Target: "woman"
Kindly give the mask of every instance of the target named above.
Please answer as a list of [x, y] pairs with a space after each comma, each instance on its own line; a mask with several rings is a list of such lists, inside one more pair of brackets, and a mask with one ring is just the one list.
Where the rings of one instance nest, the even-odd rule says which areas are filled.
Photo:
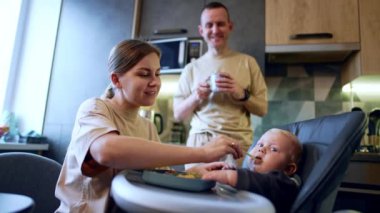
[[161, 84], [160, 75], [159, 50], [147, 43], [137, 40], [128, 40], [120, 43], [113, 48], [110, 54], [108, 67], [110, 73], [111, 85], [104, 98], [91, 98], [82, 103], [78, 111], [70, 143], [57, 184], [56, 191], [56, 197], [62, 201], [56, 212], [105, 212], [113, 208], [109, 201], [109, 194], [112, 178], [120, 171], [124, 169], [140, 169], [182, 164], [193, 162], [211, 162], [217, 160], [226, 154], [230, 153], [236, 158], [240, 158], [242, 154], [238, 142], [228, 137], [218, 137], [210, 144], [204, 147], [194, 148], [158, 143], [159, 139], [155, 126], [147, 119], [138, 116], [139, 107], [153, 105], [160, 89]]

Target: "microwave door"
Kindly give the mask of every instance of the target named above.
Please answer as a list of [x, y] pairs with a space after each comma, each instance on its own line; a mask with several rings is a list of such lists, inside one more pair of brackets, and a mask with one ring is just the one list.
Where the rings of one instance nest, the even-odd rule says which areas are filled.
[[188, 54], [187, 59], [187, 63], [189, 63], [198, 58], [201, 57], [202, 53], [203, 53], [202, 44], [202, 40], [196, 40], [198, 39], [189, 41], [188, 46], [188, 51], [186, 51]]
[[181, 68], [179, 67], [184, 67], [186, 62], [185, 60], [186, 56], [185, 57], [186, 51], [186, 43], [185, 41], [181, 41], [179, 44], [178, 60], [178, 64], [179, 66], [177, 67]]

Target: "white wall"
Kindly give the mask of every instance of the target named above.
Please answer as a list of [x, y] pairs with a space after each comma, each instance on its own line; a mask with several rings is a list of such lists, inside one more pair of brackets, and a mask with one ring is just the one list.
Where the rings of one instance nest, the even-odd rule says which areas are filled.
[[18, 63], [15, 69], [17, 75], [14, 86], [11, 103], [9, 105], [11, 109], [16, 115], [19, 120], [19, 130], [23, 133], [27, 131], [33, 130], [39, 133], [42, 132], [44, 118], [48, 92], [51, 71], [54, 53], [56, 37], [60, 14], [61, 0], [30, 0], [26, 19], [22, 45], [20, 51]]

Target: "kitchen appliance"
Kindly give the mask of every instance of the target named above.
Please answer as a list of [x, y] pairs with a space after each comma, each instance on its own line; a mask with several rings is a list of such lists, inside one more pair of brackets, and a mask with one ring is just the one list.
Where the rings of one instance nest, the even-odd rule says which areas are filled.
[[160, 114], [156, 112], [152, 109], [146, 108], [141, 108], [139, 111], [139, 115], [148, 119], [156, 126], [159, 135], [160, 134], [163, 132], [164, 125], [163, 122], [163, 116]]
[[373, 146], [374, 150], [377, 151], [380, 147], [380, 109], [374, 109], [369, 113], [368, 117], [369, 117], [368, 127], [368, 131], [369, 145]]
[[161, 67], [161, 74], [168, 73], [169, 74], [177, 73], [181, 73], [183, 67], [190, 62], [195, 59], [199, 58], [203, 53], [203, 49], [204, 43], [202, 38], [179, 37], [179, 38], [158, 39], [149, 41], [152, 45], [153, 44], [158, 47], [161, 51], [161, 57], [160, 61]]
[[[366, 132], [362, 139], [361, 144], [357, 151], [362, 152], [368, 152], [372, 153], [379, 152], [380, 154], [380, 108], [373, 108], [368, 114], [368, 123], [367, 127]], [[362, 109], [358, 107], [354, 107], [351, 111], [363, 111]]]
[[185, 144], [189, 128], [190, 128], [190, 121], [183, 122], [179, 122], [174, 119], [173, 114], [173, 100], [172, 96], [164, 96], [160, 95], [162, 96], [158, 96], [156, 102], [154, 106], [155, 111], [162, 115], [163, 121], [163, 127], [162, 131], [159, 135], [161, 142], [168, 143], [181, 144]]
[[170, 141], [171, 143], [182, 144], [186, 144], [186, 128], [184, 124], [180, 122], [173, 122], [172, 131]]

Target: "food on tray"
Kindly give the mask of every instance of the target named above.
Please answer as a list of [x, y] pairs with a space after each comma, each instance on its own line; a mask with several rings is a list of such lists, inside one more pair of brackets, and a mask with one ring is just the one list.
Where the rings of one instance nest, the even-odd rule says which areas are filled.
[[198, 178], [201, 178], [199, 174], [193, 173], [179, 173], [175, 175], [178, 177], [185, 178], [195, 179]]
[[180, 172], [173, 170], [167, 170], [163, 173], [168, 174], [170, 174], [175, 176], [178, 177], [192, 179], [200, 179], [201, 177], [200, 175], [196, 173]]
[[161, 186], [179, 190], [194, 191], [205, 191], [210, 189], [215, 186], [215, 181], [207, 180], [202, 180], [200, 175], [196, 173], [188, 172], [184, 172], [172, 170], [163, 170], [157, 169], [155, 170], [144, 170], [142, 178], [146, 183]]

